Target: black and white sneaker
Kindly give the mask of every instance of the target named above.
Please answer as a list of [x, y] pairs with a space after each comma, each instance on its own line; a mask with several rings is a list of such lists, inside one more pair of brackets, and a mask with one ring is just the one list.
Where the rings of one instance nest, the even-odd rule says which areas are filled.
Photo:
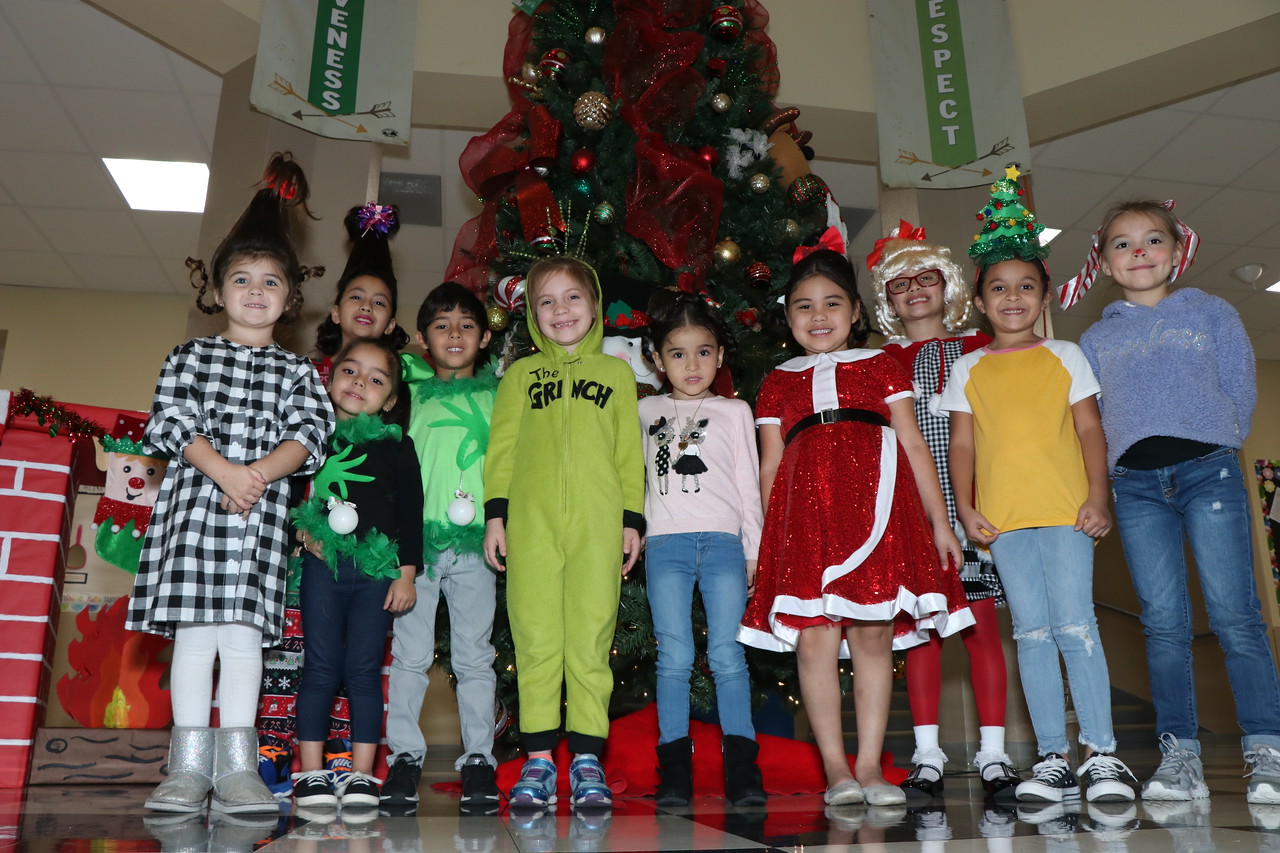
[[389, 771], [380, 793], [381, 804], [385, 806], [398, 807], [415, 804], [419, 801], [418, 787], [421, 776], [421, 766], [412, 760], [410, 756], [404, 753], [397, 755]]
[[495, 768], [489, 763], [483, 754], [471, 754], [460, 770], [462, 785], [461, 804], [471, 806], [483, 806], [497, 804], [500, 798], [500, 792], [496, 784]]
[[1137, 780], [1125, 764], [1113, 755], [1100, 753], [1096, 753], [1079, 767], [1079, 778], [1086, 785], [1085, 798], [1090, 802], [1112, 802], [1133, 801], [1135, 797], [1134, 789], [1123, 781], [1123, 776], [1128, 775], [1137, 784]]
[[358, 771], [354, 771], [341, 777], [335, 787], [335, 791], [344, 807], [375, 807], [379, 805], [380, 799], [378, 779]]
[[297, 806], [323, 809], [337, 807], [338, 799], [335, 793], [332, 780], [332, 774], [326, 770], [315, 770], [293, 774], [293, 798]]
[[1050, 753], [1033, 766], [1031, 778], [1018, 784], [1015, 795], [1019, 801], [1046, 802], [1060, 802], [1079, 799], [1080, 793], [1079, 782], [1064, 757], [1055, 753]]

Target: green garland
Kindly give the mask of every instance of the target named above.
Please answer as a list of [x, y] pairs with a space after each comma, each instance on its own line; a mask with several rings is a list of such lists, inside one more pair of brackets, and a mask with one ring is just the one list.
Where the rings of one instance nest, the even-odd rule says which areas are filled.
[[359, 413], [353, 417], [337, 421], [333, 437], [335, 447], [339, 441], [351, 445], [386, 440], [401, 441], [402, 429], [398, 425], [385, 423], [378, 417], [365, 413]]
[[290, 517], [301, 531], [308, 537], [321, 543], [322, 559], [337, 578], [337, 558], [344, 557], [352, 559], [359, 570], [368, 577], [375, 579], [389, 578], [395, 579], [400, 577], [400, 564], [397, 543], [376, 529], [370, 529], [361, 542], [353, 533], [337, 534], [328, 527], [325, 499], [314, 497], [290, 512]]

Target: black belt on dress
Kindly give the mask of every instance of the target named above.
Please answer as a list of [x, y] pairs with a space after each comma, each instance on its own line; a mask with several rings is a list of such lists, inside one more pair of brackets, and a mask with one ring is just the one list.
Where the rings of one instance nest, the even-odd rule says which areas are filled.
[[850, 421], [859, 421], [883, 427], [890, 426], [889, 420], [880, 413], [858, 408], [843, 407], [834, 409], [827, 409], [816, 412], [796, 422], [789, 431], [784, 440], [784, 444], [788, 444], [802, 431], [812, 426]]

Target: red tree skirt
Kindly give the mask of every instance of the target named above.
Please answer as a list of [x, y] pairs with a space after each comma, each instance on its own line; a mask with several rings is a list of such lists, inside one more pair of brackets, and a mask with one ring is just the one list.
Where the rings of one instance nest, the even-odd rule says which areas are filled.
[[[604, 763], [609, 784], [616, 797], [640, 797], [653, 795], [658, 781], [655, 749], [658, 739], [657, 705], [652, 704], [612, 722], [604, 756]], [[772, 796], [824, 792], [826, 785], [820, 755], [815, 745], [787, 738], [757, 734], [760, 749], [758, 761], [766, 790]], [[723, 766], [721, 746], [722, 730], [716, 725], [691, 720], [690, 735], [694, 743], [694, 795], [722, 795], [724, 787]], [[508, 791], [518, 779], [525, 759], [517, 758], [503, 763], [497, 768], [497, 785], [503, 792]], [[558, 796], [567, 797], [569, 793], [568, 767], [570, 759], [565, 741], [561, 741], [554, 752], [560, 775]], [[884, 751], [881, 756], [882, 771], [887, 781], [895, 785], [907, 777], [906, 771], [894, 767], [892, 754]], [[433, 784], [435, 790], [460, 794], [461, 782], [451, 782]], [[851, 768], [856, 756], [849, 756]]]

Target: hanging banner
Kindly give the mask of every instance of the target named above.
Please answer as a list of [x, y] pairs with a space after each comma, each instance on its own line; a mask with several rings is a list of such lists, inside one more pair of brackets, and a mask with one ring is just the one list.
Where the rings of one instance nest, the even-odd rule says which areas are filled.
[[259, 44], [250, 98], [253, 109], [325, 137], [408, 145], [418, 0], [273, 0], [263, 5]]
[[1005, 0], [869, 0], [881, 177], [886, 186], [948, 189], [981, 185], [1000, 175], [1006, 162], [1020, 162], [1023, 172], [1030, 172], [1031, 160], [1021, 89]]

